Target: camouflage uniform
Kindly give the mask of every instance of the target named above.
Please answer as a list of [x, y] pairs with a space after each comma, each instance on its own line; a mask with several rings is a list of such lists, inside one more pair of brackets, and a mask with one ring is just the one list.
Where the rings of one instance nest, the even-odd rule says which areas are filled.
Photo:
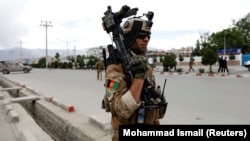
[[[149, 81], [151, 88], [155, 89], [155, 80], [151, 66], [147, 65], [146, 54], [147, 48], [143, 46], [148, 44], [150, 37], [152, 24], [152, 16], [148, 16], [149, 20], [148, 21], [138, 17], [129, 18], [121, 27], [124, 35], [124, 39], [123, 42], [125, 47], [131, 49], [131, 60], [128, 60], [130, 64], [130, 68], [133, 76], [136, 80], [132, 85], [132, 87], [127, 85], [126, 78], [122, 65], [123, 64], [116, 64], [108, 63], [105, 74], [105, 85], [106, 93], [103, 100], [102, 105], [106, 112], [111, 112], [112, 116], [111, 119], [111, 123], [113, 131], [112, 141], [119, 141], [118, 133], [119, 129], [119, 125], [133, 125], [140, 124], [137, 121], [137, 116], [142, 102], [143, 102], [150, 106], [153, 105], [148, 101], [152, 101], [154, 105], [155, 104], [155, 100], [158, 99], [149, 94], [146, 95], [146, 88], [143, 86], [141, 90], [142, 83], [147, 84]], [[163, 110], [162, 110], [161, 106], [156, 108], [155, 107], [145, 108], [144, 120], [138, 121], [141, 124], [155, 125], [159, 125], [159, 119], [163, 118], [165, 112], [161, 112], [159, 111], [165, 111], [163, 106]], [[139, 96], [144, 93], [147, 98], [147, 102], [145, 98], [140, 97], [141, 99], [139, 100]], [[136, 92], [135, 85], [141, 87]], [[158, 93], [154, 93], [154, 96], [159, 98]], [[156, 104], [159, 104], [158, 101]]]
[[[107, 67], [106, 72], [106, 78], [105, 83], [106, 91], [109, 95], [108, 99], [110, 102], [109, 104], [112, 115], [111, 124], [113, 128], [114, 132], [112, 140], [114, 141], [118, 141], [118, 135], [119, 125], [138, 124], [137, 121], [137, 117], [138, 107], [139, 107], [141, 103], [136, 103], [131, 93], [128, 89], [127, 86], [123, 69], [121, 64], [117, 65], [116, 64], [112, 64]], [[154, 122], [161, 118], [158, 113], [160, 111], [157, 109], [150, 109], [146, 108], [144, 124], [154, 124]], [[155, 78], [153, 74], [153, 69], [148, 64], [147, 69], [147, 76], [150, 80], [150, 82], [154, 87], [155, 85]], [[118, 86], [114, 88], [115, 87], [110, 86], [110, 81], [114, 81], [112, 82], [118, 84]]]
[[100, 60], [96, 62], [97, 75], [97, 79], [100, 80], [102, 80], [102, 73], [104, 66], [103, 62]]

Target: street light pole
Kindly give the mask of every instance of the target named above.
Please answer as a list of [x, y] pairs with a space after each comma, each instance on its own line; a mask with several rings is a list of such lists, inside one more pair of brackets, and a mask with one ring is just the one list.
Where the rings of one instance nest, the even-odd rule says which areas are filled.
[[66, 41], [67, 49], [67, 58], [68, 56], [68, 41]]
[[226, 40], [225, 31], [223, 31], [224, 35], [224, 57], [226, 54]]
[[41, 25], [39, 26], [44, 26], [45, 28], [45, 35], [46, 41], [45, 39], [46, 43], [46, 64], [45, 65], [47, 69], [48, 67], [48, 52], [47, 39], [47, 27], [52, 27], [52, 22], [50, 21], [41, 21]]

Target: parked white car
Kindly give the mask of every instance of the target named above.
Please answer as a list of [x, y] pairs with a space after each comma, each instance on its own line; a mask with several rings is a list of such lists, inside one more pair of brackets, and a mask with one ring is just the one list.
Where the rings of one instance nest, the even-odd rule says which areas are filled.
[[245, 62], [244, 61], [244, 65], [247, 69], [248, 67], [249, 72], [250, 70], [250, 60], [249, 60]]

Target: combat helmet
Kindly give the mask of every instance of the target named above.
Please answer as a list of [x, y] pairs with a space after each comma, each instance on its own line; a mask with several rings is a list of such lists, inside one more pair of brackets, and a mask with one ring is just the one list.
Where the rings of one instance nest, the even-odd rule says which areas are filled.
[[141, 17], [134, 17], [130, 18], [123, 24], [121, 28], [122, 28], [124, 36], [124, 43], [125, 47], [130, 48], [133, 43], [138, 35], [141, 33], [149, 34], [150, 36], [151, 32], [151, 28], [153, 24], [152, 20], [153, 16], [153, 15], [152, 11], [151, 13], [145, 14], [147, 16], [148, 20], [144, 19]]

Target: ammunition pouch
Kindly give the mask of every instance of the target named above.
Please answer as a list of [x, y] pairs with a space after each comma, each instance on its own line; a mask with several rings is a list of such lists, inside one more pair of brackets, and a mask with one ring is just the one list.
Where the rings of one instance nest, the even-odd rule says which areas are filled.
[[165, 103], [161, 103], [159, 106], [159, 109], [158, 118], [161, 119], [163, 118], [166, 112], [167, 108], [168, 102], [163, 102]]
[[106, 112], [110, 112], [110, 105], [108, 101], [108, 97], [105, 95], [107, 94], [105, 94], [102, 101], [102, 108], [105, 109]]
[[141, 99], [143, 101], [145, 101], [145, 108], [151, 108], [151, 109], [153, 108], [158, 109], [158, 117], [159, 119], [163, 118], [166, 112], [168, 103], [165, 98], [166, 97], [164, 97], [158, 93], [157, 92], [153, 86], [149, 84], [150, 83], [146, 80], [145, 79], [145, 83], [143, 87], [143, 91], [141, 92], [143, 92], [141, 96], [142, 96]]
[[113, 96], [112, 94], [111, 96], [111, 93], [107, 91], [106, 92], [102, 101], [102, 108], [105, 109], [106, 112], [109, 112], [114, 113], [114, 109], [112, 104]]

